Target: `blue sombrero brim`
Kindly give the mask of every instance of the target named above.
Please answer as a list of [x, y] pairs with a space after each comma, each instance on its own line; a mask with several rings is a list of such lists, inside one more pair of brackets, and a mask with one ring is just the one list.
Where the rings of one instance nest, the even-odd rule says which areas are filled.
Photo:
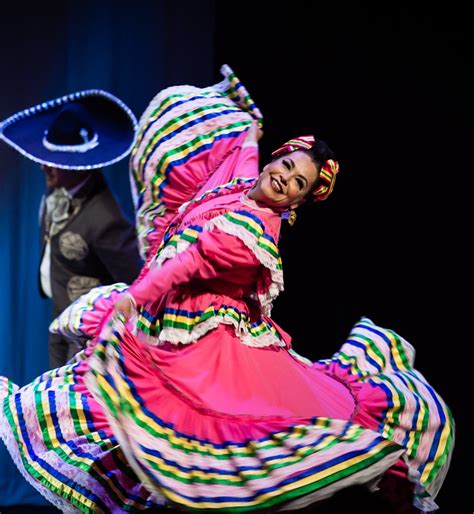
[[[70, 94], [38, 105], [20, 112], [0, 122], [0, 138], [30, 160], [42, 164], [63, 169], [80, 170], [99, 168], [118, 162], [129, 154], [135, 142], [137, 130], [137, 120], [131, 110], [118, 98], [105, 91], [97, 89], [92, 89]], [[84, 152], [69, 152], [48, 150], [43, 144], [43, 137], [61, 108], [71, 102], [83, 104], [87, 109], [93, 124], [93, 129], [98, 137], [98, 145]]]

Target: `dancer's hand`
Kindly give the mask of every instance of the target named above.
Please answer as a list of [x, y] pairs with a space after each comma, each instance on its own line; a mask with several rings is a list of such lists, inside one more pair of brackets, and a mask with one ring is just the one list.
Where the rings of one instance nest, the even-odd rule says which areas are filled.
[[251, 144], [257, 144], [263, 135], [263, 130], [259, 127], [257, 122], [254, 120], [251, 125], [248, 131], [246, 138], [244, 142], [244, 146], [247, 146]]
[[127, 293], [122, 294], [114, 304], [114, 310], [116, 315], [122, 314], [126, 319], [130, 318], [133, 310], [136, 309], [136, 305], [135, 301], [131, 295]]

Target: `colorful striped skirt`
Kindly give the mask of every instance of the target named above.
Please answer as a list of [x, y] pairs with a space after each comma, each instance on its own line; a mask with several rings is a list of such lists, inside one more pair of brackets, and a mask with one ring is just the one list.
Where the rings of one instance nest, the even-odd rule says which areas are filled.
[[222, 324], [191, 345], [148, 346], [133, 336], [119, 319], [103, 330], [100, 338], [75, 363], [44, 374], [20, 389], [5, 378], [1, 381], [2, 410], [0, 422], [1, 436], [22, 474], [51, 502], [64, 512], [106, 513], [137, 512], [168, 505], [190, 511], [247, 512], [303, 508], [327, 498], [343, 488], [363, 483], [373, 488], [382, 477], [400, 472], [413, 489], [413, 503], [425, 512], [435, 509], [434, 499], [447, 472], [454, 439], [454, 425], [449, 409], [420, 373], [413, 368], [414, 350], [403, 338], [365, 318], [355, 325], [346, 342], [331, 359], [314, 363], [283, 347], [252, 348], [241, 343], [233, 326]]

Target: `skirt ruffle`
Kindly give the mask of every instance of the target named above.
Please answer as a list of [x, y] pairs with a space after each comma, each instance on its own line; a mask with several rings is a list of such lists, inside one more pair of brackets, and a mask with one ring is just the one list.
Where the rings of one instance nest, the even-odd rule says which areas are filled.
[[163, 506], [164, 498], [149, 492], [141, 483], [131, 468], [111, 431], [104, 412], [86, 390], [83, 380], [83, 374], [87, 367], [86, 361], [62, 367], [42, 375], [29, 385], [19, 388], [4, 377], [0, 377], [0, 397], [4, 406], [0, 414], [0, 435], [18, 468], [27, 481], [49, 501], [64, 513], [108, 513], [140, 512], [153, 506]]
[[364, 319], [356, 325], [341, 350], [328, 360], [312, 363], [280, 347], [254, 348], [241, 344], [232, 326], [221, 325], [194, 344], [152, 347], [136, 339], [119, 319], [104, 328], [96, 345], [87, 349], [85, 360], [44, 375], [30, 385], [18, 390], [4, 381], [3, 436], [19, 464], [34, 481], [83, 512], [136, 512], [166, 503], [188, 510], [208, 510], [231, 512], [301, 508], [324, 499], [349, 485], [364, 484], [373, 486], [390, 471], [402, 472], [415, 487], [414, 503], [426, 512], [436, 508], [433, 500], [445, 476], [453, 444], [453, 422], [448, 408], [413, 365], [414, 349], [399, 336]]

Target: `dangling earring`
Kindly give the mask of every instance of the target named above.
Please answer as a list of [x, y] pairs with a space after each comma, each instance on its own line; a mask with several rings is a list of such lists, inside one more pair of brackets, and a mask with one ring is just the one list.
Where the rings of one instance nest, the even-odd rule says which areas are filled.
[[283, 212], [281, 215], [282, 219], [288, 220], [287, 221], [290, 226], [293, 226], [296, 220], [297, 215], [295, 210], [293, 209], [289, 209], [284, 211]]
[[295, 210], [294, 209], [290, 209], [288, 219], [288, 224], [291, 226], [293, 226], [296, 221], [296, 219], [297, 215]]

